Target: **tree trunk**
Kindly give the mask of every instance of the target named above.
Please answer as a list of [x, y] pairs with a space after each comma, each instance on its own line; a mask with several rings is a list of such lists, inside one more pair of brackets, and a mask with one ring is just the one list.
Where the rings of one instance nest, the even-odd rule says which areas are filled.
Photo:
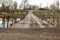
[[60, 22], [58, 18], [57, 19], [57, 28], [60, 28]]
[[54, 15], [55, 12], [53, 10], [53, 27], [54, 25], [54, 18], [55, 20]]
[[12, 25], [13, 23], [13, 17], [12, 19]]
[[3, 28], [5, 28], [5, 17], [4, 15], [2, 22]]
[[15, 19], [15, 23], [17, 23], [16, 18]]
[[9, 28], [9, 15], [7, 18], [7, 28]]
[[13, 25], [13, 12], [12, 15], [12, 24], [10, 25]]

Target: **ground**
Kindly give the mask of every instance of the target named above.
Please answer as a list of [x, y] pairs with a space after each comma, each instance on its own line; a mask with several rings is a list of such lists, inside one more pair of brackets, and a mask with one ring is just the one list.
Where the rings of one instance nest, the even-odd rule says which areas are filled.
[[50, 30], [46, 29], [13, 29], [15, 30], [11, 29], [9, 30], [7, 30], [3, 31], [5, 30], [2, 31], [1, 29], [0, 34], [0, 40], [60, 40], [60, 31], [59, 33], [57, 29], [57, 32], [56, 29], [54, 33], [53, 31], [55, 30], [48, 29]]

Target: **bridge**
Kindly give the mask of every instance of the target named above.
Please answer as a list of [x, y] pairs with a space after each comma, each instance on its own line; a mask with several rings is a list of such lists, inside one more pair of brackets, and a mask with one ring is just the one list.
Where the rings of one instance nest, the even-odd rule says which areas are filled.
[[34, 15], [32, 10], [30, 10], [24, 19], [15, 24], [12, 25], [11, 28], [54, 28], [54, 26], [53, 25], [48, 23], [47, 21], [43, 20], [40, 18]]

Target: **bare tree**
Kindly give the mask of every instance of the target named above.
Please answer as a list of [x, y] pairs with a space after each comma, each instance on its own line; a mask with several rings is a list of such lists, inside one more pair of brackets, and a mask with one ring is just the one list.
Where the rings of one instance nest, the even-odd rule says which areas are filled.
[[[9, 13], [10, 11], [10, 9], [9, 9], [12, 2], [12, 0], [3, 0], [1, 1], [2, 7], [2, 12], [6, 12]], [[7, 29], [9, 27], [8, 23], [9, 25], [9, 15], [8, 14], [6, 15], [4, 14], [3, 20], [4, 26], [2, 27], [5, 27], [5, 19], [7, 19]], [[6, 16], [8, 17], [5, 17]]]
[[59, 0], [56, 0], [56, 9], [59, 10]]
[[[18, 2], [14, 1], [14, 12], [18, 11], [17, 10], [17, 3]], [[16, 22], [16, 17], [14, 18], [15, 20], [15, 24]]]
[[26, 9], [25, 8], [25, 7], [28, 3], [28, 0], [22, 0], [21, 5], [20, 3], [20, 8]]
[[56, 0], [56, 8], [58, 12], [57, 15], [58, 13], [57, 18], [57, 27], [58, 29], [60, 24], [58, 23], [60, 23], [59, 20], [60, 20], [59, 17], [60, 16], [59, 13], [59, 0]]
[[54, 26], [54, 19], [54, 15], [56, 8], [55, 4], [51, 4], [50, 8], [51, 8], [52, 15], [53, 17], [50, 18], [53, 18], [53, 23], [52, 23]]

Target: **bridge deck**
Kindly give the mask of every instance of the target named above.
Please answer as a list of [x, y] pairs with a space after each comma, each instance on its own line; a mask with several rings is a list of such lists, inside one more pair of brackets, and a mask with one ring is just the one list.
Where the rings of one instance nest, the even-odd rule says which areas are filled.
[[21, 21], [17, 23], [10, 27], [13, 28], [50, 28], [54, 27], [54, 26], [50, 24], [46, 21], [41, 19], [34, 15], [32, 11], [29, 11], [26, 17]]

